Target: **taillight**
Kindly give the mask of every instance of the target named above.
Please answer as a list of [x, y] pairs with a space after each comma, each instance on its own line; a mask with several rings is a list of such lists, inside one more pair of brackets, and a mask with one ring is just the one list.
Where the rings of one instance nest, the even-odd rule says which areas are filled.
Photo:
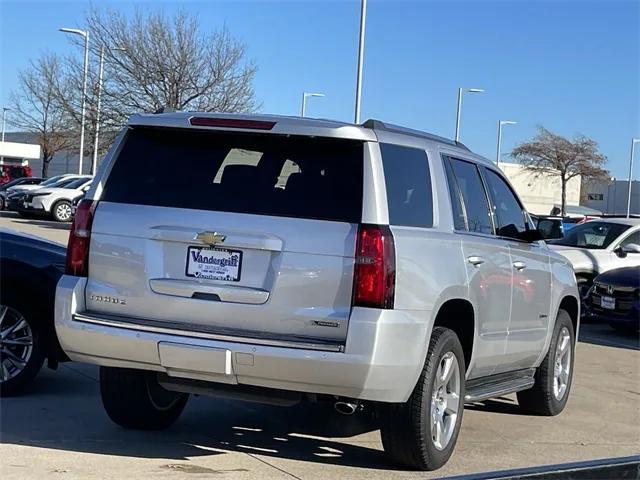
[[395, 248], [392, 234], [388, 226], [363, 224], [359, 226], [356, 248], [354, 280], [353, 305], [357, 306], [388, 309], [392, 309], [394, 305], [395, 279]]
[[97, 203], [87, 199], [83, 199], [78, 204], [73, 222], [71, 227], [67, 250], [66, 265], [66, 274], [81, 277], [86, 277], [88, 273], [88, 261], [91, 232], [94, 211]]

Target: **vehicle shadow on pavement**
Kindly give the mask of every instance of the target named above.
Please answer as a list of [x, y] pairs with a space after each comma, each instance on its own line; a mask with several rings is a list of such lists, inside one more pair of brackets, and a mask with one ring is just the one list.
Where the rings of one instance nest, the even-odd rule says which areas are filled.
[[103, 411], [95, 370], [91, 376], [69, 371], [69, 367], [63, 366], [56, 372], [43, 370], [30, 391], [20, 397], [0, 398], [0, 441], [5, 444], [26, 445], [77, 452], [132, 457], [186, 460], [190, 457], [219, 455], [231, 452], [243, 452], [247, 454], [325, 464], [389, 470], [395, 468], [385, 457], [377, 442], [359, 441], [357, 436], [378, 429], [372, 415], [343, 416], [334, 411], [331, 404], [303, 404], [288, 408], [229, 401], [206, 397], [192, 397], [181, 417], [172, 427], [164, 431], [148, 432], [125, 430], [112, 423]]
[[640, 334], [636, 333], [621, 333], [615, 330], [606, 324], [595, 322], [583, 322], [580, 326], [579, 337], [580, 342], [603, 346], [627, 349], [636, 350], [640, 350]]
[[61, 222], [57, 222], [52, 220], [47, 220], [43, 218], [34, 216], [33, 218], [25, 217], [20, 216], [18, 213], [10, 211], [0, 211], [0, 218], [9, 218], [19, 224], [28, 224], [41, 227], [59, 230], [69, 230], [71, 225], [70, 221], [66, 223]]

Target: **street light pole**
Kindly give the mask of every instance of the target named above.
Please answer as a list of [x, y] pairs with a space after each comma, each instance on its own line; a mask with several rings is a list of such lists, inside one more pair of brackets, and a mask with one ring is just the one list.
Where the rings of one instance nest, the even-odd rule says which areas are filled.
[[82, 174], [84, 150], [85, 113], [86, 109], [86, 94], [88, 70], [89, 48], [89, 33], [90, 32], [76, 29], [62, 28], [59, 30], [65, 33], [69, 33], [81, 36], [85, 39], [84, 57], [83, 80], [81, 116], [81, 129], [80, 138], [79, 161], [79, 174]]
[[100, 50], [99, 69], [98, 85], [97, 98], [97, 106], [95, 124], [95, 130], [94, 143], [92, 164], [92, 168], [91, 173], [95, 175], [97, 167], [98, 148], [99, 142], [99, 128], [100, 124], [101, 102], [101, 96], [103, 77], [104, 55], [105, 46], [101, 46]]
[[[6, 112], [10, 110], [10, 108], [4, 107], [2, 109], [2, 125], [1, 140], [3, 144], [5, 141], [5, 126]], [[0, 162], [4, 161], [4, 157], [0, 157]]]
[[308, 97], [322, 97], [326, 96], [322, 93], [311, 93], [303, 92], [302, 96], [301, 113], [301, 117], [305, 117], [306, 107], [306, 101]]
[[510, 125], [517, 124], [517, 122], [513, 121], [509, 121], [499, 120], [498, 123], [497, 145], [496, 162], [496, 166], [500, 167], [499, 166], [501, 153], [501, 147], [502, 127], [504, 125]]
[[360, 122], [361, 90], [362, 90], [362, 76], [364, 53], [365, 30], [366, 20], [366, 14], [367, 0], [361, 0], [361, 14], [360, 21], [359, 42], [358, 59], [357, 72], [356, 91], [355, 106], [354, 123], [359, 124]]
[[473, 88], [458, 88], [458, 95], [457, 108], [456, 119], [455, 140], [458, 141], [460, 140], [460, 127], [462, 104], [462, 100], [464, 93], [483, 93], [485, 89]]
[[632, 183], [633, 165], [635, 145], [636, 143], [640, 142], [640, 139], [632, 138], [629, 168], [628, 191], [627, 209], [626, 218], [630, 218], [631, 195], [632, 189]]

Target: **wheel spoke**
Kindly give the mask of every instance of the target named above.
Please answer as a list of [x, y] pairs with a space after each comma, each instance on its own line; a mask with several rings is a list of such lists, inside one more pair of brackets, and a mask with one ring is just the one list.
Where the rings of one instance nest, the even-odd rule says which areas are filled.
[[0, 361], [1, 369], [0, 373], [2, 381], [4, 381], [8, 380], [10, 375], [8, 370], [4, 362], [5, 361]]
[[444, 434], [444, 423], [442, 417], [438, 417], [437, 421], [436, 432], [436, 441], [438, 445], [443, 446]]
[[457, 392], [451, 392], [446, 395], [447, 402], [447, 406], [445, 411], [450, 414], [457, 414], [460, 400]]
[[22, 359], [9, 350], [3, 347], [2, 352], [2, 353], [7, 356], [8, 359], [15, 365], [17, 364], [21, 366], [25, 366], [26, 362]]
[[3, 331], [0, 335], [1, 338], [4, 339], [9, 335], [14, 332], [18, 331], [26, 327], [28, 327], [28, 324], [24, 318], [22, 318], [17, 322]]
[[8, 310], [8, 307], [4, 306], [0, 306], [0, 328], [2, 324]]
[[20, 337], [22, 338], [10, 339], [6, 339], [1, 342], [5, 345], [24, 346], [32, 346], [33, 344], [31, 337]]
[[443, 357], [442, 364], [442, 371], [440, 377], [441, 384], [446, 385], [450, 379], [453, 372], [453, 362], [454, 356]]

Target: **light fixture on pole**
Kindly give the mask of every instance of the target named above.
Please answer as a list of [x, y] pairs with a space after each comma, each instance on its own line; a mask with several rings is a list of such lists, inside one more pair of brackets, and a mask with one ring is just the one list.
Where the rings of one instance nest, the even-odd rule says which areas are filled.
[[79, 174], [82, 174], [84, 150], [84, 139], [85, 121], [86, 99], [87, 80], [88, 70], [89, 42], [89, 32], [77, 29], [64, 28], [60, 28], [59, 31], [72, 34], [78, 35], [83, 37], [85, 42], [84, 63], [83, 83], [82, 96], [81, 117], [80, 150], [79, 148]]
[[510, 121], [500, 120], [498, 122], [497, 145], [496, 161], [496, 165], [499, 166], [501, 153], [501, 147], [502, 127], [504, 125], [513, 125], [518, 123], [514, 121]]
[[456, 119], [455, 140], [459, 142], [460, 136], [460, 126], [462, 103], [462, 98], [464, 93], [484, 93], [485, 89], [475, 88], [458, 88], [458, 95], [457, 108]]
[[[95, 132], [93, 154], [91, 174], [95, 175], [97, 168], [97, 162], [99, 142], [99, 132], [101, 108], [101, 96], [103, 81], [104, 53], [105, 49], [104, 44], [100, 49], [99, 71], [97, 97], [97, 102], [95, 124]], [[111, 48], [110, 51], [125, 51], [125, 48]]]
[[628, 190], [627, 209], [626, 217], [630, 219], [631, 196], [632, 190], [632, 186], [633, 164], [634, 156], [635, 144], [640, 142], [640, 139], [636, 138], [632, 138], [629, 168]]
[[357, 72], [356, 89], [355, 106], [354, 123], [359, 124], [360, 122], [361, 90], [362, 90], [362, 76], [364, 53], [365, 30], [366, 20], [366, 14], [367, 0], [361, 0], [361, 15], [360, 19], [359, 42], [358, 57]]
[[306, 107], [306, 101], [308, 97], [322, 97], [326, 96], [322, 93], [313, 93], [303, 92], [302, 96], [301, 113], [301, 117], [305, 117]]

